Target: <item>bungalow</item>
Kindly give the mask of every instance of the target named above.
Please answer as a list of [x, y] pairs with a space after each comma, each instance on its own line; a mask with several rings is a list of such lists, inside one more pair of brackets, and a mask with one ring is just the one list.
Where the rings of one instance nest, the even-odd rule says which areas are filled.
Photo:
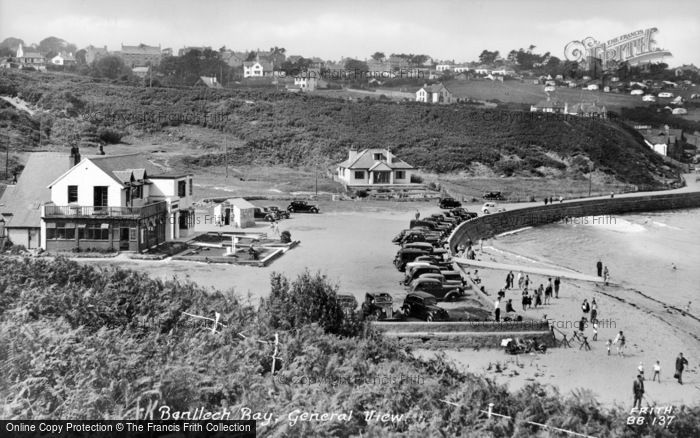
[[414, 167], [401, 160], [388, 150], [379, 148], [371, 148], [359, 152], [352, 150], [349, 151], [348, 159], [337, 165], [337, 179], [348, 187], [358, 186], [379, 185], [388, 185], [411, 184], [411, 176], [415, 169]]
[[575, 115], [580, 117], [597, 118], [607, 118], [607, 112], [605, 106], [599, 106], [594, 103], [581, 102], [566, 108], [565, 114]]
[[188, 234], [194, 225], [194, 210], [192, 206], [193, 183], [191, 174], [171, 174], [146, 161], [136, 153], [131, 155], [87, 157], [45, 186], [50, 190], [50, 201], [41, 206], [41, 247], [49, 251], [83, 249], [105, 249], [142, 251], [168, 240], [177, 239]]
[[492, 70], [491, 73], [492, 75], [509, 76], [515, 76], [515, 72], [512, 68], [505, 66]]
[[243, 63], [244, 73], [244, 78], [255, 78], [267, 76], [272, 75], [273, 70], [273, 66], [271, 62], [265, 61], [247, 61]]
[[44, 71], [46, 70], [46, 61], [44, 57], [39, 52], [31, 51], [25, 51], [21, 43], [20, 44], [16, 53], [16, 57], [17, 61], [22, 69], [33, 68], [37, 70]]
[[294, 77], [294, 85], [299, 87], [300, 91], [314, 91], [318, 87], [320, 78], [321, 78], [321, 73], [320, 69], [310, 68], [302, 72], [301, 72]]
[[664, 156], [679, 157], [682, 152], [680, 145], [680, 143], [684, 132], [680, 129], [673, 129], [666, 125], [658, 129], [644, 129], [647, 127], [641, 127], [637, 129], [642, 135], [646, 144], [656, 152]]
[[441, 72], [449, 71], [452, 70], [453, 66], [452, 64], [437, 64], [435, 68], [436, 68], [436, 71]]
[[491, 70], [492, 69], [488, 66], [484, 65], [478, 65], [474, 70], [476, 74], [485, 75], [486, 75], [490, 74]]
[[548, 98], [548, 99], [541, 101], [537, 104], [531, 106], [530, 111], [533, 112], [538, 112], [560, 114], [566, 114], [568, 109], [568, 105], [566, 103], [562, 103], [556, 100], [552, 100]]
[[455, 73], [465, 73], [469, 71], [470, 69], [467, 64], [457, 64], [459, 65], [455, 65], [452, 69]]
[[63, 66], [67, 66], [76, 65], [76, 60], [72, 53], [62, 52], [51, 58], [51, 63], [54, 65]]
[[441, 83], [428, 86], [426, 83], [425, 85], [416, 92], [416, 102], [433, 103], [444, 103], [448, 104], [453, 101], [452, 93]]

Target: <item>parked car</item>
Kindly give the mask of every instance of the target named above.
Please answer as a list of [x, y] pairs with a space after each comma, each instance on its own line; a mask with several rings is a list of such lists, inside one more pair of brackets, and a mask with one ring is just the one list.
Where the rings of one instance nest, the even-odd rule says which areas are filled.
[[425, 292], [412, 292], [407, 295], [402, 306], [403, 315], [416, 317], [424, 320], [428, 322], [439, 321], [445, 321], [449, 319], [449, 316], [446, 310], [437, 305], [437, 301], [435, 297]]
[[462, 287], [447, 283], [442, 283], [439, 279], [433, 278], [418, 278], [411, 286], [411, 292], [423, 292], [429, 294], [439, 301], [455, 301], [464, 295], [464, 290]]
[[488, 192], [483, 195], [483, 199], [490, 200], [505, 200], [501, 192]]
[[470, 212], [465, 209], [461, 207], [459, 207], [451, 210], [452, 213], [455, 214], [462, 216], [464, 219], [468, 220], [474, 218], [478, 216], [476, 212]]
[[267, 206], [268, 211], [274, 212], [278, 217], [280, 219], [288, 219], [290, 218], [290, 214], [288, 211], [280, 209], [278, 206]]
[[453, 198], [449, 197], [443, 197], [445, 198], [440, 198], [438, 204], [440, 208], [445, 209], [453, 208], [461, 206], [461, 202], [458, 201]]
[[439, 233], [432, 232], [419, 230], [409, 229], [411, 230], [404, 230], [397, 235], [392, 241], [393, 243], [402, 245], [407, 243], [420, 242], [427, 242], [433, 245], [439, 244], [441, 238]]
[[335, 296], [339, 304], [346, 316], [350, 316], [354, 313], [357, 308], [358, 304], [357, 299], [352, 295], [343, 294]]
[[307, 203], [306, 201], [301, 200], [299, 201], [292, 201], [287, 208], [287, 211], [291, 213], [298, 212], [302, 212], [319, 213], [319, 208], [315, 205]]
[[393, 261], [394, 265], [400, 272], [405, 272], [406, 264], [413, 261], [420, 256], [429, 255], [430, 253], [426, 251], [421, 249], [411, 248], [401, 248], [397, 253]]
[[264, 220], [270, 222], [276, 221], [278, 219], [278, 215], [275, 213], [270, 211], [265, 208], [255, 207], [254, 210], [254, 218], [257, 220]]
[[674, 94], [670, 92], [662, 92], [658, 94], [658, 97], [663, 98], [673, 98], [674, 96]]
[[440, 268], [436, 266], [430, 265], [418, 265], [409, 270], [406, 270], [404, 280], [400, 283], [405, 286], [409, 286], [412, 282], [414, 280], [418, 278], [422, 275], [427, 273], [440, 274]]
[[373, 317], [379, 320], [386, 319], [390, 319], [394, 318], [393, 309], [393, 300], [390, 294], [383, 292], [381, 293], [366, 293], [364, 301], [361, 308], [363, 317], [365, 318], [369, 317]]
[[644, 94], [644, 90], [638, 89], [634, 89], [630, 91], [630, 95], [642, 95]]
[[656, 97], [653, 95], [644, 95], [642, 98], [643, 101], [648, 102], [656, 102]]
[[507, 210], [503, 207], [499, 207], [496, 203], [488, 202], [483, 205], [481, 210], [484, 214], [488, 214], [492, 213], [503, 212]]

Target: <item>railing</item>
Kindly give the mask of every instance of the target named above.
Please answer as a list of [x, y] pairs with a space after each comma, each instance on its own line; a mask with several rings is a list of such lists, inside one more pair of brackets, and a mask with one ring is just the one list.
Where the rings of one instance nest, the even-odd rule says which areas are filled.
[[152, 216], [167, 210], [167, 204], [163, 201], [138, 207], [102, 206], [104, 207], [92, 206], [67, 206], [45, 205], [44, 217], [113, 217], [134, 218], [147, 217]]

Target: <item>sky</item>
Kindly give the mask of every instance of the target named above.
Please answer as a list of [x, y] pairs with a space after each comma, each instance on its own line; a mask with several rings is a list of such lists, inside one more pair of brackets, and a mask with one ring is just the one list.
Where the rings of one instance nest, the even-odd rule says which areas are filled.
[[658, 47], [668, 50], [675, 56], [663, 60], [672, 66], [691, 63], [700, 66], [700, 0], [573, 1], [565, 0], [497, 0], [483, 1], [461, 0], [405, 1], [387, 0], [247, 0], [170, 0], [0, 0], [0, 40], [10, 37], [22, 38], [27, 44], [36, 43], [48, 36], [56, 36], [82, 47], [89, 45], [108, 46], [108, 50], [119, 50], [121, 44], [134, 45], [141, 43], [177, 49], [187, 46], [210, 46], [215, 49], [225, 46], [235, 50], [266, 50], [274, 46], [285, 47], [287, 55], [317, 56], [331, 61], [344, 57], [367, 59], [375, 52], [427, 54], [439, 60], [474, 61], [483, 49], [498, 50], [505, 56], [511, 50], [535, 45], [537, 53], [551, 52], [553, 56], [564, 59], [563, 48], [569, 42], [590, 36], [600, 41], [649, 27], [659, 28], [655, 38]]

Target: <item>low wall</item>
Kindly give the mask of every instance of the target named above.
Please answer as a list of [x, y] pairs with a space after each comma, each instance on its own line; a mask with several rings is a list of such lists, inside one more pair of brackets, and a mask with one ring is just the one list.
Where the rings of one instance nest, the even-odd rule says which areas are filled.
[[487, 239], [502, 233], [528, 227], [552, 223], [575, 217], [610, 215], [628, 213], [690, 208], [700, 208], [700, 191], [690, 193], [660, 194], [602, 199], [567, 201], [546, 205], [522, 208], [478, 217], [462, 223], [454, 230], [449, 239], [450, 249], [455, 252], [458, 245], [465, 243], [469, 240], [476, 243], [480, 239]]

